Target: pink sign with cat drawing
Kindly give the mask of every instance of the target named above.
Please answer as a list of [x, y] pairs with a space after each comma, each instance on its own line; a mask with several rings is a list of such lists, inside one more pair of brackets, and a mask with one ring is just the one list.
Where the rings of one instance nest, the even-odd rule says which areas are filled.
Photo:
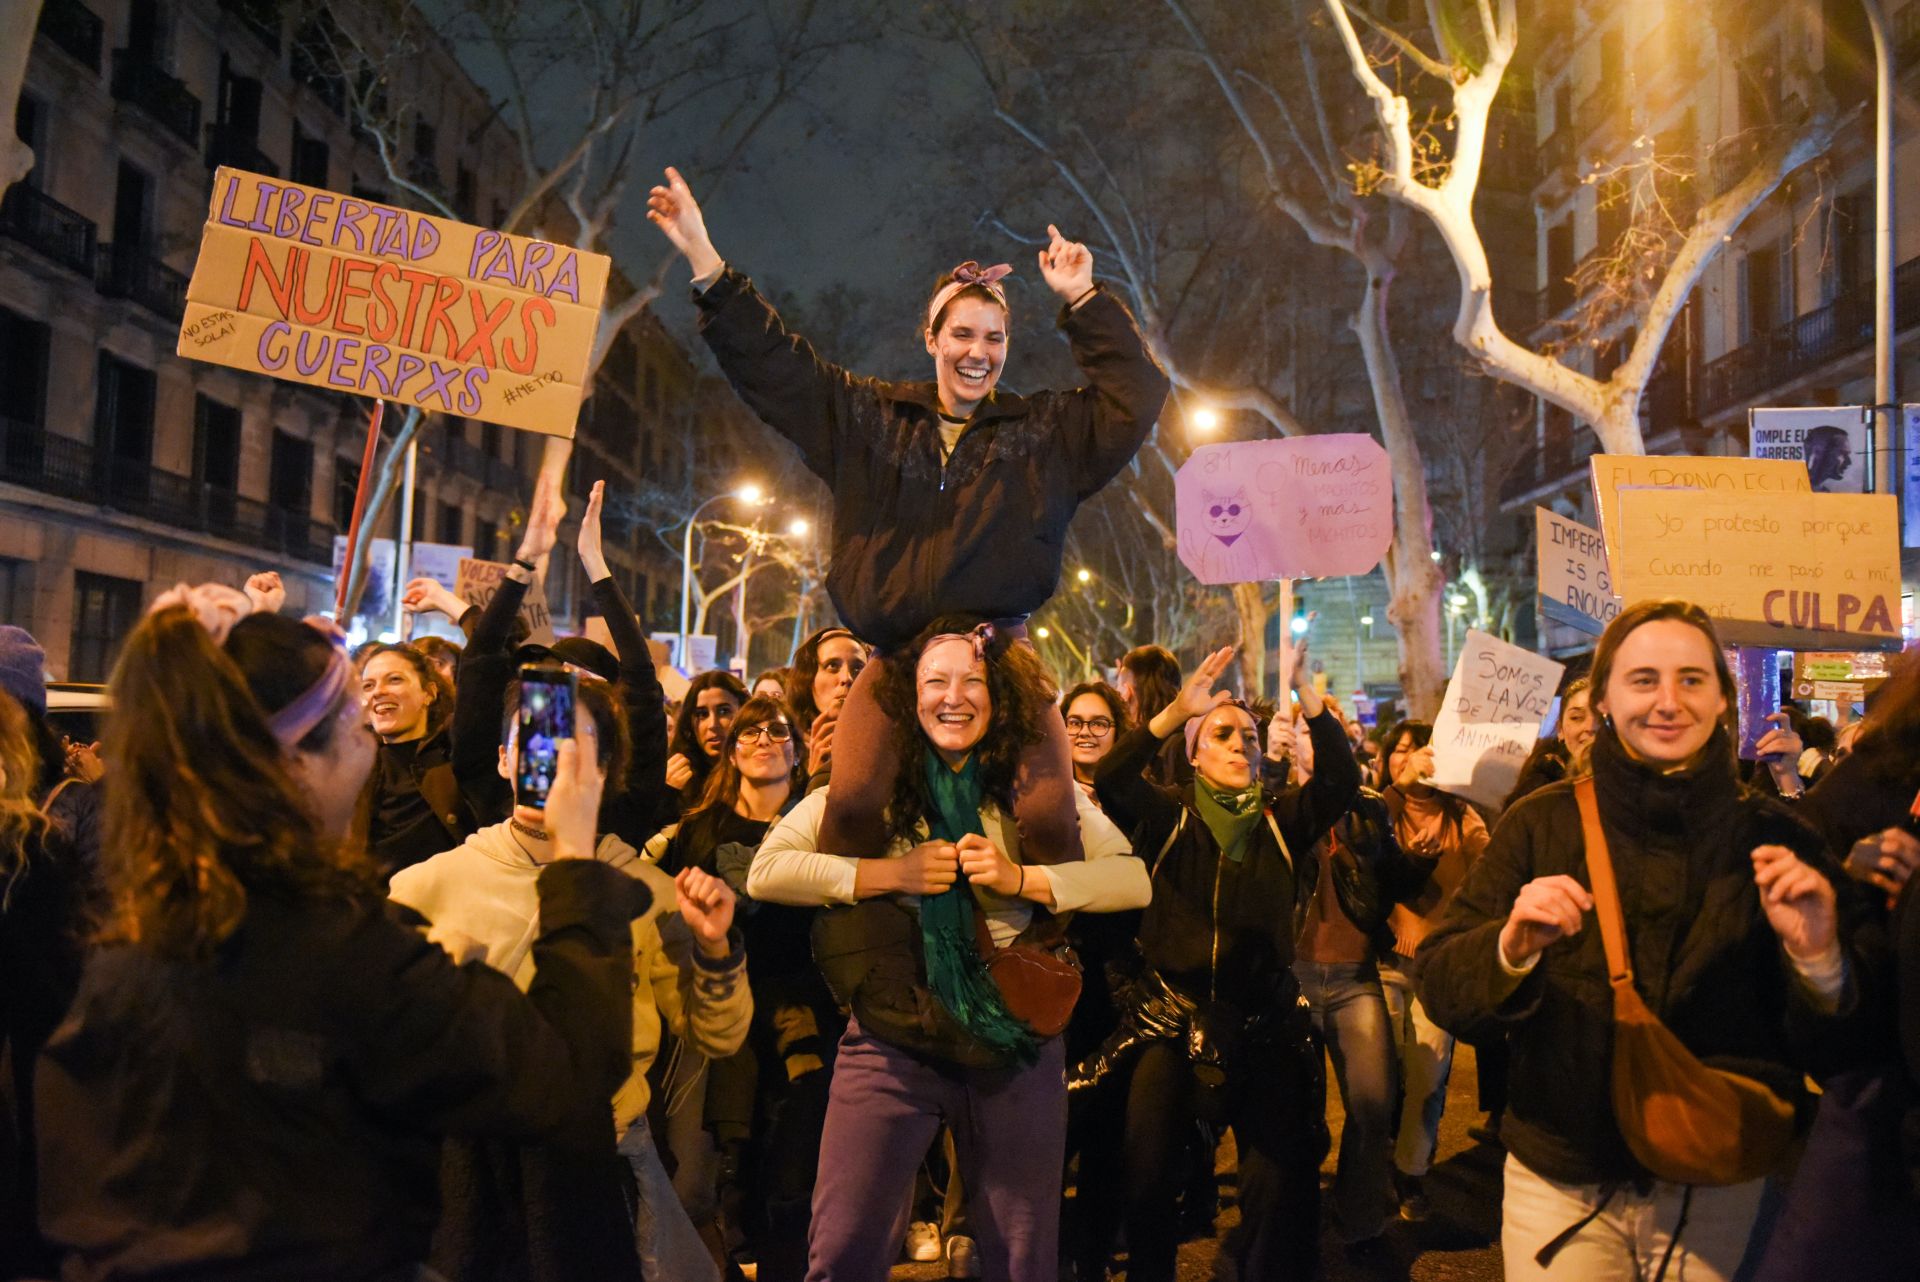
[[1367, 573], [1379, 563], [1392, 537], [1393, 500], [1388, 455], [1379, 443], [1365, 434], [1328, 434], [1206, 445], [1197, 449], [1176, 474], [1176, 517], [1181, 561], [1203, 584], [1225, 584], [1285, 578], [1330, 577]]

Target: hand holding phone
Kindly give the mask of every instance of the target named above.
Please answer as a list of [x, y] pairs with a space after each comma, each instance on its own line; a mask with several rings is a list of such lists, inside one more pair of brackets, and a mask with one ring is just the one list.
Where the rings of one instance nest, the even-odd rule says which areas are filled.
[[577, 677], [572, 671], [554, 664], [529, 664], [521, 667], [514, 780], [516, 808], [543, 812], [557, 771], [560, 744], [575, 737]]

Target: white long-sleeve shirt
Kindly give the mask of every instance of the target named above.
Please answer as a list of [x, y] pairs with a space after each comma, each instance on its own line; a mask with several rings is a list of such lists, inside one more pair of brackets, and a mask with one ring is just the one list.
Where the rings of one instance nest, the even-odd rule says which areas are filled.
[[[807, 907], [853, 903], [859, 859], [819, 851], [818, 835], [831, 787], [810, 794], [772, 829], [754, 857], [748, 876], [748, 895], [757, 900]], [[1076, 788], [1076, 802], [1085, 860], [1046, 865], [1057, 912], [1081, 911], [1108, 912], [1145, 907], [1151, 897], [1151, 884], [1144, 862], [1133, 855], [1125, 835]], [[1005, 897], [974, 886], [975, 902], [985, 910], [994, 945], [1003, 947], [1012, 942], [1031, 922], [1033, 905], [1028, 900]], [[980, 811], [984, 835], [1017, 864], [1023, 862], [1016, 828], [990, 800]], [[898, 858], [929, 837], [923, 822], [913, 838], [896, 838], [886, 856]], [[918, 896], [900, 896], [904, 901], [917, 904]]]

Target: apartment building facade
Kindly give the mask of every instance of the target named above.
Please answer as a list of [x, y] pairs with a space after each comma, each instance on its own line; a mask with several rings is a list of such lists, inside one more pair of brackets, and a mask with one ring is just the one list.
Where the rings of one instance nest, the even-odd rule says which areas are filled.
[[[173, 349], [215, 168], [223, 163], [407, 206], [352, 112], [325, 31], [272, 0], [44, 0], [15, 125], [37, 162], [0, 204], [0, 616], [35, 632], [56, 678], [103, 680], [120, 639], [155, 592], [179, 580], [240, 582], [257, 570], [278, 570], [297, 610], [331, 609], [333, 540], [349, 523], [371, 402], [176, 357]], [[444, 47], [431, 47], [409, 74], [410, 117], [397, 130], [405, 179], [442, 195], [463, 219], [498, 224], [516, 195], [514, 153], [493, 106]], [[413, 537], [468, 547], [484, 559], [510, 556], [542, 440], [496, 425], [436, 416], [422, 428]], [[620, 336], [621, 359], [603, 374], [583, 442], [603, 470], [670, 471], [689, 466], [681, 425], [694, 421], [692, 366], [682, 348], [644, 314]], [[643, 546], [613, 543], [609, 558], [642, 603], [678, 576]], [[559, 583], [555, 615], [575, 602], [571, 584]], [[398, 529], [398, 502], [382, 534]]]

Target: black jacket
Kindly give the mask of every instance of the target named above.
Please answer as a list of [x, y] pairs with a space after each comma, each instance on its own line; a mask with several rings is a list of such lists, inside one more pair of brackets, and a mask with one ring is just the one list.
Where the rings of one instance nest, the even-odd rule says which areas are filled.
[[1031, 614], [1057, 589], [1067, 529], [1078, 507], [1132, 459], [1156, 421], [1169, 390], [1168, 379], [1148, 354], [1125, 306], [1104, 290], [1060, 320], [1090, 386], [1023, 397], [997, 391], [976, 412], [943, 465], [936, 394], [931, 384], [896, 384], [858, 377], [821, 359], [804, 339], [790, 333], [745, 276], [730, 270], [698, 297], [700, 332], [738, 394], [757, 415], [799, 448], [806, 466], [827, 483], [835, 500], [828, 591], [840, 616], [854, 633], [883, 650], [905, 643], [938, 614], [956, 611], [994, 618]]
[[1394, 816], [1380, 793], [1362, 786], [1349, 809], [1333, 827], [1326, 857], [1331, 858], [1332, 881], [1341, 912], [1382, 952], [1391, 951], [1393, 939], [1386, 926], [1393, 907], [1422, 893], [1440, 858], [1407, 854], [1396, 840]]
[[1327, 711], [1309, 722], [1317, 768], [1305, 787], [1268, 794], [1268, 806], [1292, 857], [1284, 855], [1265, 821], [1257, 826], [1243, 861], [1223, 860], [1217, 843], [1196, 810], [1191, 786], [1177, 794], [1160, 788], [1145, 777], [1161, 746], [1146, 726], [1123, 735], [1097, 769], [1096, 789], [1102, 809], [1131, 837], [1135, 851], [1150, 864], [1154, 895], [1142, 918], [1139, 941], [1142, 957], [1171, 987], [1202, 1004], [1224, 1003], [1247, 1018], [1289, 1007], [1296, 990], [1291, 974], [1296, 935], [1319, 877], [1314, 845], [1353, 804], [1360, 782], [1359, 770], [1338, 719]]
[[[1758, 1078], [1788, 1100], [1802, 1097], [1801, 1074], [1836, 1068], [1862, 1045], [1861, 963], [1845, 930], [1850, 979], [1838, 1016], [1821, 1015], [1808, 1000], [1761, 908], [1749, 855], [1760, 844], [1783, 844], [1836, 880], [1844, 909], [1851, 899], [1818, 838], [1780, 804], [1739, 787], [1726, 734], [1719, 731], [1710, 760], [1679, 775], [1665, 775], [1629, 760], [1611, 731], [1602, 728], [1591, 753], [1599, 805], [1623, 905], [1637, 988], [1653, 1012], [1697, 1055], [1713, 1066]], [[1501, 1137], [1512, 1155], [1543, 1176], [1575, 1184], [1646, 1178], [1619, 1134], [1610, 1099], [1612, 999], [1599, 929], [1589, 915], [1582, 932], [1548, 946], [1532, 972], [1511, 989], [1496, 954], [1498, 937], [1521, 886], [1534, 879], [1563, 873], [1591, 888], [1573, 783], [1561, 782], [1527, 796], [1506, 813], [1417, 957], [1416, 983], [1421, 1001], [1437, 1024], [1470, 1042], [1505, 1033], [1511, 1048], [1510, 1098]]]
[[438, 946], [387, 914], [385, 903], [251, 895], [245, 922], [206, 965], [168, 959], [136, 944], [105, 947], [90, 955], [72, 1010], [48, 1043], [37, 1073], [42, 1230], [70, 1250], [68, 1282], [158, 1277], [285, 1282], [404, 1278], [426, 1256], [437, 1209], [441, 1136], [486, 1133], [601, 1152], [611, 1143], [610, 1097], [631, 1070], [631, 919], [640, 883], [597, 861], [567, 861], [542, 870], [537, 974], [527, 995], [481, 962], [456, 967]]

